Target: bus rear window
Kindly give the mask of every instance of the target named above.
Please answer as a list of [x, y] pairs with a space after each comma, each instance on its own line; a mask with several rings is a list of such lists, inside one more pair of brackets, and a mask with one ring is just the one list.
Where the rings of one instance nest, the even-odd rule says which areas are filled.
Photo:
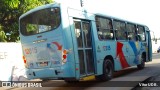
[[58, 8], [45, 8], [47, 9], [43, 9], [32, 13], [24, 17], [20, 20], [20, 32], [24, 35], [32, 35], [48, 31], [56, 29], [60, 24], [60, 9]]

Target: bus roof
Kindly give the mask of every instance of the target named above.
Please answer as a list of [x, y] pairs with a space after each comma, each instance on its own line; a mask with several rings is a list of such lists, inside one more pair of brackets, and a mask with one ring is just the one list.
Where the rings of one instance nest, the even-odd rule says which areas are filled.
[[[20, 19], [29, 14], [39, 10], [51, 7], [55, 6], [53, 7], [60, 7], [60, 3], [54, 2], [54, 3], [42, 5], [43, 6], [39, 6], [33, 9], [32, 9], [25, 13], [21, 15], [19, 19]], [[130, 23], [138, 25], [145, 26], [147, 29], [148, 27], [146, 25], [134, 22], [130, 21], [120, 18], [119, 18], [112, 16], [106, 14], [102, 12], [103, 13], [96, 13], [96, 10], [95, 12], [91, 12], [86, 9], [85, 10], [88, 12], [86, 13], [90, 13], [98, 16], [107, 17], [109, 18], [118, 20]], [[85, 9], [82, 7], [78, 10], [83, 10]], [[68, 8], [70, 7], [69, 5]], [[149, 29], [148, 28], [148, 30], [149, 30]]]
[[54, 2], [56, 3], [47, 4], [40, 6], [37, 7], [28, 11], [20, 16], [19, 19], [20, 19], [29, 14], [39, 10], [51, 7], [53, 7], [54, 4], [54, 7], [59, 7], [60, 5], [61, 4]]

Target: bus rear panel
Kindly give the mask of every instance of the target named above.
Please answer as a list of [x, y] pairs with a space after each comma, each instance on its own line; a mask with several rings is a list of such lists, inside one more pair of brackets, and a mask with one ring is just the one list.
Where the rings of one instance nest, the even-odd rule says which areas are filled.
[[[43, 79], [56, 79], [68, 77], [75, 77], [74, 72], [74, 70], [71, 70], [70, 66], [66, 66], [68, 65], [67, 60], [69, 50], [67, 49], [65, 49], [65, 40], [62, 33], [63, 29], [61, 23], [61, 11], [59, 5], [49, 4], [51, 5], [42, 6], [33, 10], [29, 11], [28, 13], [21, 16], [20, 19], [20, 32], [21, 40], [23, 51], [23, 58], [26, 69], [28, 79], [34, 79], [38, 78]], [[66, 69], [70, 69], [71, 71], [69, 72], [68, 73]]]

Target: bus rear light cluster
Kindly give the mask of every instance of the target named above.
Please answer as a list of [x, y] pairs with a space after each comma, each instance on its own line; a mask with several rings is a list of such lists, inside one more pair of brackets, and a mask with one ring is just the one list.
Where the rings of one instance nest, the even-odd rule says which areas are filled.
[[23, 57], [23, 61], [26, 68], [27, 68], [27, 61], [24, 55]]
[[26, 65], [26, 60], [25, 56], [23, 56], [23, 60]]
[[62, 58], [63, 56], [62, 62], [63, 64], [66, 63], [67, 59], [66, 61], [67, 58], [68, 50], [64, 49], [63, 52], [63, 54]]
[[67, 55], [63, 55], [63, 59], [66, 59], [67, 57]]

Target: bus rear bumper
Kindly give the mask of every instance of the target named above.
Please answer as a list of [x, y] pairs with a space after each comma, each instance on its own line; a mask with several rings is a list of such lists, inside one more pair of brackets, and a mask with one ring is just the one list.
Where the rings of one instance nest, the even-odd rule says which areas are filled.
[[49, 68], [35, 69], [26, 69], [26, 74], [28, 79], [60, 79], [58, 78], [63, 77], [63, 71], [59, 68], [61, 67], [58, 67], [54, 68]]

